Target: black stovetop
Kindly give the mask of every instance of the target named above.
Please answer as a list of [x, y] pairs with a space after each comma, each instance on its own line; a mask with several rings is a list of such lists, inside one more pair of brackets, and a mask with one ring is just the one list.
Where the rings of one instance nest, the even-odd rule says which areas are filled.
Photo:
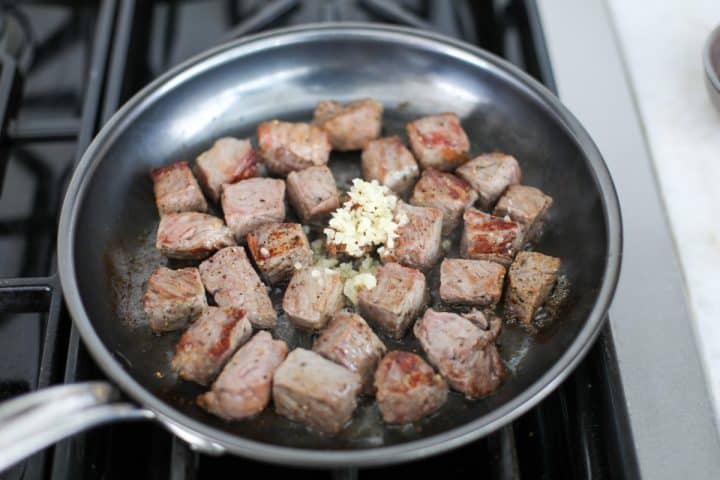
[[[63, 304], [56, 272], [55, 233], [63, 191], [74, 165], [99, 128], [125, 100], [159, 74], [192, 55], [228, 39], [279, 26], [322, 21], [365, 21], [394, 23], [437, 31], [476, 44], [510, 60], [554, 90], [554, 81], [534, 0], [452, 1], [439, 0], [391, 1], [373, 0], [169, 1], [108, 0], [93, 2], [36, 1], [30, 4], [0, 3], [0, 179], [2, 183], [0, 201], [0, 401], [50, 384], [104, 378], [84, 349]], [[63, 442], [0, 475], [4, 479], [180, 479], [209, 478], [225, 472], [246, 475], [293, 473], [293, 477], [387, 478], [438, 471], [448, 474], [479, 474], [486, 478], [633, 478], [636, 472], [622, 393], [619, 385], [612, 341], [605, 332], [582, 364], [557, 391], [510, 426], [462, 448], [421, 461], [387, 468], [333, 471], [292, 470], [228, 456], [211, 457], [194, 453], [162, 427], [152, 423], [121, 424], [102, 427]]]

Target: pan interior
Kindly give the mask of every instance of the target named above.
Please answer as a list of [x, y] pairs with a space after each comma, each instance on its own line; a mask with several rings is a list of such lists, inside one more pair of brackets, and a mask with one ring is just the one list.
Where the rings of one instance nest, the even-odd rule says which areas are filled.
[[[349, 36], [279, 43], [244, 55], [227, 55], [223, 62], [210, 62], [144, 101], [116, 125], [98, 152], [101, 156], [80, 202], [74, 234], [74, 258], [80, 297], [97, 335], [126, 371], [144, 388], [176, 410], [220, 430], [262, 443], [309, 449], [364, 449], [397, 444], [445, 432], [484, 417], [516, 398], [553, 366], [579, 335], [594, 304], [603, 280], [608, 250], [606, 224], [601, 195], [588, 160], [567, 126], [529, 88], [494, 64], [453, 55], [446, 49], [379, 38]], [[496, 150], [515, 155], [521, 164], [526, 184], [537, 186], [555, 199], [546, 232], [535, 250], [562, 258], [571, 293], [557, 321], [535, 337], [516, 327], [506, 327], [500, 339], [501, 353], [510, 373], [497, 393], [474, 402], [454, 393], [442, 411], [412, 426], [385, 427], [373, 402], [363, 401], [349, 427], [336, 438], [322, 437], [273, 413], [272, 407], [255, 419], [227, 423], [203, 412], [193, 401], [201, 388], [178, 380], [169, 367], [178, 334], [152, 335], [139, 302], [152, 270], [167, 262], [154, 250], [154, 234], [158, 222], [148, 170], [173, 161], [192, 160], [219, 136], [253, 137], [256, 125], [267, 119], [310, 120], [315, 103], [323, 99], [349, 100], [372, 96], [385, 105], [384, 135], [404, 135], [404, 123], [419, 116], [447, 111], [458, 113], [471, 141], [471, 155]], [[360, 175], [358, 152], [332, 156], [330, 166], [339, 178], [347, 179]], [[293, 346], [309, 346], [311, 337], [296, 332], [282, 315], [276, 334]], [[391, 348], [418, 349], [410, 333], [403, 342], [386, 341]]]

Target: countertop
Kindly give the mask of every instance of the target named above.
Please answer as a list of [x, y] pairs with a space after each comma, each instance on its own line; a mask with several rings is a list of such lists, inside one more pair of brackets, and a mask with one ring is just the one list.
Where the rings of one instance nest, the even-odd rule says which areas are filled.
[[[717, 418], [720, 411], [720, 113], [713, 108], [705, 89], [701, 54], [704, 43], [712, 29], [720, 23], [720, 0], [696, 0], [659, 2], [655, 0], [607, 0], [613, 19], [627, 70], [644, 126], [646, 139], [651, 152], [661, 192], [684, 273], [694, 324], [688, 327], [694, 328]], [[625, 223], [639, 220], [632, 218], [624, 218]]]

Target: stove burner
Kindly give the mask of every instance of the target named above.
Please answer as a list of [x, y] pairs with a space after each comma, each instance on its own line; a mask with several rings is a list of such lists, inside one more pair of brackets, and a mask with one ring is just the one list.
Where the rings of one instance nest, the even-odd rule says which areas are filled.
[[[475, 27], [467, 0], [438, 1], [422, 2], [402, 2], [398, 0], [329, 0], [310, 2], [302, 2], [298, 0], [273, 0], [267, 3], [257, 6], [225, 35], [229, 38], [235, 38], [249, 34], [270, 26], [289, 15], [296, 9], [303, 10], [296, 15], [301, 18], [306, 16], [324, 21], [385, 21], [424, 30], [434, 31], [471, 42], [475, 41]], [[241, 12], [234, 8], [235, 17], [240, 16]], [[426, 20], [418, 12], [426, 13]]]

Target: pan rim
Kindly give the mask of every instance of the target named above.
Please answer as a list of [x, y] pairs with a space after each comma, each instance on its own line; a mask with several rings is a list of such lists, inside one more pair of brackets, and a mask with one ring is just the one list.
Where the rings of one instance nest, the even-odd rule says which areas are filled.
[[[618, 282], [622, 251], [622, 223], [618, 197], [608, 169], [599, 150], [584, 127], [553, 93], [530, 76], [507, 61], [477, 47], [437, 34], [404, 27], [345, 22], [333, 22], [272, 30], [217, 46], [189, 59], [160, 76], [129, 99], [102, 128], [84, 153], [74, 172], [66, 193], [60, 216], [57, 247], [60, 277], [64, 297], [74, 323], [93, 358], [116, 385], [142, 406], [154, 412], [158, 419], [175, 430], [179, 428], [204, 442], [220, 446], [229, 453], [273, 463], [313, 467], [373, 466], [409, 461], [447, 451], [492, 432], [509, 423], [535, 406], [550, 393], [571, 373], [593, 344], [603, 325]], [[318, 450], [279, 446], [243, 438], [217, 429], [180, 412], [145, 389], [121, 365], [97, 334], [81, 299], [75, 271], [74, 242], [78, 212], [95, 169], [102, 162], [102, 152], [124, 126], [174, 87], [221, 63], [269, 47], [340, 37], [366, 38], [375, 41], [397, 41], [442, 52], [473, 64], [489, 66], [530, 93], [555, 116], [580, 146], [601, 196], [607, 236], [608, 255], [600, 289], [591, 311], [577, 336], [555, 364], [536, 381], [506, 404], [469, 423], [430, 437], [401, 444], [357, 450]]]

